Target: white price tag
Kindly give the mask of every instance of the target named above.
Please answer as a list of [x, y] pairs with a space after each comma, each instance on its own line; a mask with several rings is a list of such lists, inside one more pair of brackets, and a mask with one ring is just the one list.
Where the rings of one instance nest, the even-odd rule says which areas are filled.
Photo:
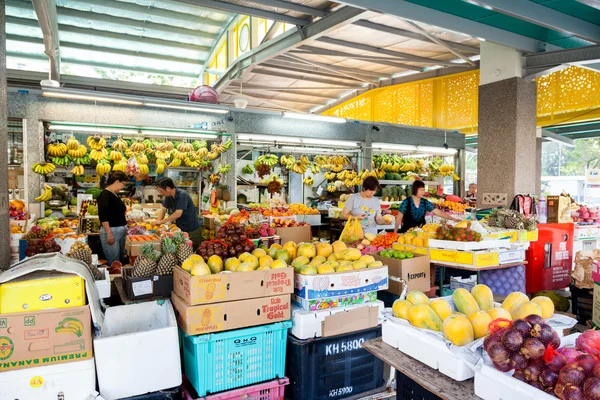
[[316, 192], [318, 196], [322, 196], [321, 195], [323, 192], [323, 187], [321, 186], [319, 186]]
[[144, 281], [133, 282], [132, 285], [132, 289], [135, 296], [140, 296], [150, 294], [154, 293], [153, 292], [153, 284], [151, 280], [142, 280]]

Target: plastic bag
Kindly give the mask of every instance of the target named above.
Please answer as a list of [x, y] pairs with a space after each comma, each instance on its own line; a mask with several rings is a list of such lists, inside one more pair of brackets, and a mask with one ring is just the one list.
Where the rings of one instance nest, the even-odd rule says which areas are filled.
[[359, 219], [354, 217], [350, 217], [345, 225], [345, 226], [339, 239], [345, 243], [353, 243], [364, 238], [364, 234], [362, 229], [362, 225]]
[[134, 155], [133, 157], [130, 157], [127, 163], [126, 172], [127, 174], [132, 175], [139, 174], [140, 170], [139, 165]]

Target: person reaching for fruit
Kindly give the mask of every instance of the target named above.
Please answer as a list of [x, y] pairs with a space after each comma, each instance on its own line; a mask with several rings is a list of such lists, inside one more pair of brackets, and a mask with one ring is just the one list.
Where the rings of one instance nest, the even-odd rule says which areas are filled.
[[421, 181], [415, 181], [412, 186], [412, 196], [406, 198], [400, 205], [399, 212], [396, 218], [394, 233], [397, 233], [400, 226], [400, 232], [404, 233], [413, 228], [425, 225], [425, 216], [427, 212], [432, 212], [439, 217], [447, 219], [458, 222], [461, 221], [438, 209], [428, 200], [423, 197], [425, 190], [425, 184]]
[[341, 214], [341, 219], [348, 219], [351, 217], [356, 217], [362, 221], [363, 232], [377, 234], [377, 224], [382, 225], [388, 224], [381, 214], [380, 201], [373, 196], [379, 187], [379, 182], [377, 178], [370, 176], [363, 180], [362, 185], [362, 192], [351, 195], [346, 202]]
[[128, 175], [121, 171], [114, 171], [107, 180], [105, 188], [98, 197], [98, 214], [101, 225], [100, 234], [100, 239], [103, 251], [109, 266], [115, 261], [123, 262], [124, 251], [127, 228], [127, 223], [125, 215], [126, 211], [126, 207], [116, 193], [125, 188], [125, 183], [129, 181]]

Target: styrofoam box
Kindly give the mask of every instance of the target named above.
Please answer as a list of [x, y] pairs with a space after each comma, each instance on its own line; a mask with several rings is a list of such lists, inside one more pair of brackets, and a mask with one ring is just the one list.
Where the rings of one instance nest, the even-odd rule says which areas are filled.
[[307, 223], [312, 226], [317, 226], [321, 225], [321, 215], [319, 214], [311, 214], [309, 215], [295, 215], [296, 220], [299, 222], [303, 222]]
[[300, 339], [308, 339], [322, 336], [322, 323], [328, 316], [360, 307], [378, 307], [380, 315], [384, 308], [384, 303], [379, 300], [374, 302], [358, 305], [343, 307], [314, 311], [307, 311], [296, 305], [292, 306], [292, 324], [291, 334]]
[[[499, 371], [494, 368], [484, 364], [481, 368], [475, 372], [474, 387], [474, 394], [485, 400], [507, 400], [511, 399], [528, 400], [556, 400], [555, 396], [546, 393], [512, 377], [513, 371], [506, 373]], [[564, 337], [561, 341], [561, 347], [565, 345], [575, 345], [575, 340], [579, 335], [578, 333]]]
[[[96, 377], [94, 359], [22, 369], [0, 373], [0, 399], [7, 400], [25, 400], [29, 399], [42, 400], [56, 400], [62, 397], [66, 400], [77, 399], [86, 399], [95, 391], [96, 383]], [[59, 396], [62, 392], [63, 397]]]
[[433, 248], [468, 251], [483, 250], [493, 249], [500, 248], [510, 248], [510, 240], [485, 240], [478, 242], [462, 242], [446, 240], [429, 239], [428, 243], [429, 247]]
[[94, 339], [94, 346], [100, 394], [107, 400], [114, 400], [180, 386], [182, 379], [177, 324], [173, 308], [169, 299], [107, 308], [103, 330], [100, 337]]
[[382, 340], [386, 343], [398, 349], [405, 354], [410, 356], [445, 375], [457, 381], [462, 381], [474, 377], [474, 371], [448, 349], [444, 341], [436, 340], [429, 335], [424, 334], [417, 329], [402, 324], [398, 324], [386, 319], [382, 325]]
[[101, 269], [103, 277], [101, 280], [96, 280], [95, 283], [98, 290], [99, 296], [101, 298], [111, 298], [111, 286], [110, 275], [107, 267]]
[[506, 264], [523, 261], [526, 259], [526, 254], [524, 249], [510, 249], [512, 250], [500, 251], [498, 252], [499, 256], [499, 264]]

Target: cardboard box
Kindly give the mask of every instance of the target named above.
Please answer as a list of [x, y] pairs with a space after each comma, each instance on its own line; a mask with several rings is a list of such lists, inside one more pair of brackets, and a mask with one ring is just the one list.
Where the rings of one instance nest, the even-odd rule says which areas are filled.
[[292, 294], [292, 301], [307, 311], [315, 311], [329, 309], [339, 307], [344, 307], [363, 304], [365, 303], [377, 301], [377, 291], [360, 293], [342, 296], [334, 296], [316, 299], [305, 299]]
[[208, 230], [216, 230], [215, 217], [210, 215], [207, 215], [202, 218], [204, 218], [204, 222], [203, 226]]
[[281, 243], [284, 244], [289, 241], [297, 243], [304, 242], [310, 242], [312, 238], [311, 230], [310, 226], [306, 225], [306, 226], [291, 227], [285, 228], [277, 228], [276, 233], [281, 239]]
[[123, 283], [125, 291], [126, 290], [129, 300], [136, 300], [160, 297], [169, 298], [173, 288], [173, 284], [174, 280], [172, 275], [157, 275], [149, 277], [132, 277], [133, 267], [127, 267], [122, 269]]
[[572, 222], [572, 217], [571, 219], [570, 212], [571, 198], [566, 196], [547, 196], [547, 223], [567, 223]]
[[449, 240], [445, 240], [429, 239], [429, 247], [432, 248], [453, 250], [470, 251], [485, 250], [501, 248], [510, 248], [510, 240], [500, 240], [496, 239], [484, 240], [477, 242], [462, 242]]
[[161, 245], [160, 240], [151, 241], [137, 242], [131, 242], [127, 236], [125, 244], [125, 253], [131, 256], [137, 256], [141, 254], [141, 250], [144, 244], [148, 243], [152, 243], [156, 251], [161, 251]]
[[78, 361], [91, 358], [93, 353], [92, 342], [91, 313], [88, 306], [8, 314], [0, 314], [0, 373], [6, 371], [25, 368], [36, 367], [65, 362]]
[[460, 266], [482, 267], [499, 265], [499, 253], [496, 251], [464, 251], [452, 250], [430, 249], [430, 260], [438, 264], [451, 266], [455, 265]]
[[173, 282], [174, 292], [189, 305], [206, 304], [273, 296], [294, 293], [294, 267], [276, 269], [211, 275], [205, 276], [193, 276], [188, 272], [179, 267], [175, 267], [173, 273]]
[[77, 275], [63, 273], [52, 271], [37, 271], [32, 273], [0, 285], [0, 314], [38, 311], [47, 309], [77, 307], [85, 305], [85, 288], [83, 278]]
[[291, 299], [289, 294], [284, 295], [212, 304], [190, 306], [173, 291], [172, 296], [172, 302], [175, 309], [179, 327], [188, 335], [196, 335], [229, 330], [267, 324], [289, 320], [291, 313]]
[[524, 249], [510, 249], [512, 250], [499, 251], [498, 254], [499, 264], [507, 264], [524, 261], [526, 258], [526, 253]]
[[[415, 254], [413, 258], [400, 260], [381, 256], [379, 252], [369, 253], [377, 260], [381, 261], [388, 266], [388, 272], [390, 277], [389, 282], [389, 287], [388, 291], [400, 296], [402, 289], [402, 284], [396, 280], [401, 278], [408, 283], [408, 290], [415, 290], [425, 292], [430, 291], [430, 259], [428, 255]], [[432, 252], [434, 249], [430, 249]]]
[[347, 296], [353, 294], [370, 292], [388, 289], [388, 267], [384, 266], [379, 268], [371, 268], [338, 273], [311, 275], [306, 275], [295, 273], [295, 283], [294, 294], [299, 297], [308, 300], [329, 297]]

